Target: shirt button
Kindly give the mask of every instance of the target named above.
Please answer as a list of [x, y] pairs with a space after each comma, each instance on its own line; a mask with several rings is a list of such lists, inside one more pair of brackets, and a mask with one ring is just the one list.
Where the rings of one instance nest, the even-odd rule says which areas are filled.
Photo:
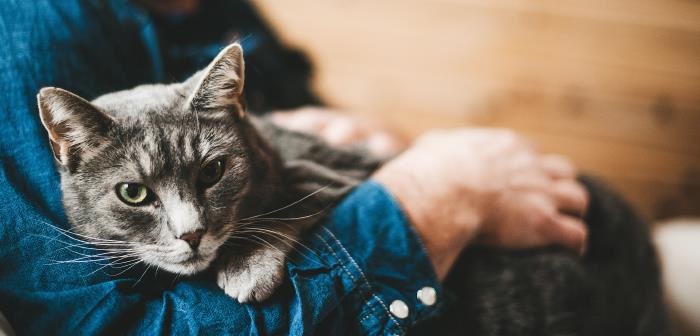
[[437, 299], [436, 290], [432, 287], [424, 287], [417, 291], [417, 297], [420, 301], [422, 303], [427, 306], [431, 306], [435, 304]]
[[397, 317], [401, 319], [408, 317], [409, 313], [409, 309], [405, 302], [404, 302], [400, 300], [394, 300], [390, 305], [389, 309], [392, 314]]

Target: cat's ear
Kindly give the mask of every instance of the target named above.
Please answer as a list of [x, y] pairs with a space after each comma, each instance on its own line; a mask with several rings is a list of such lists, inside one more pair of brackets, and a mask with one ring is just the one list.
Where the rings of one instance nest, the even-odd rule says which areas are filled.
[[218, 54], [218, 55], [207, 67], [199, 77], [189, 101], [190, 106], [197, 111], [201, 111], [215, 109], [228, 109], [233, 111], [239, 117], [243, 117], [245, 113], [241, 97], [243, 91], [244, 79], [244, 65], [243, 52], [241, 46], [237, 43], [228, 46]]
[[37, 99], [41, 121], [48, 133], [52, 151], [57, 161], [62, 165], [66, 166], [79, 159], [81, 155], [89, 154], [93, 150], [105, 139], [107, 132], [114, 122], [112, 118], [84, 99], [63, 89], [49, 87], [41, 89], [37, 96]]

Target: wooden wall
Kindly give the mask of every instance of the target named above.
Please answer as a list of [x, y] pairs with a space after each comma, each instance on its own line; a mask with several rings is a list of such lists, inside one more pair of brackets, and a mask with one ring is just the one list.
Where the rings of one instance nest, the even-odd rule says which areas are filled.
[[306, 50], [316, 64], [316, 88], [330, 103], [362, 115], [371, 115], [387, 122], [404, 135], [414, 137], [427, 129], [437, 127], [482, 126], [511, 127], [534, 139], [543, 151], [563, 153], [572, 157], [583, 170], [604, 177], [622, 192], [650, 219], [700, 213], [700, 1], [682, 0], [323, 0], [254, 0], [256, 4], [288, 43]]

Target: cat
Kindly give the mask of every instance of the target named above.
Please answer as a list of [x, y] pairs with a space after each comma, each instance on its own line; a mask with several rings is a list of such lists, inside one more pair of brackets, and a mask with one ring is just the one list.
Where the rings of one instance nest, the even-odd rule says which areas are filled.
[[[286, 130], [246, 112], [243, 98], [244, 62], [240, 45], [228, 46], [204, 69], [182, 83], [166, 85], [148, 85], [105, 95], [90, 102], [58, 88], [43, 88], [38, 95], [40, 116], [60, 170], [64, 207], [74, 230], [84, 237], [130, 243], [142, 261], [173, 273], [191, 275], [214, 267], [219, 285], [226, 293], [241, 302], [265, 300], [284, 279], [284, 259], [301, 234], [318, 222], [325, 210], [357, 184], [369, 177], [383, 162], [360, 151], [330, 147], [314, 137]], [[444, 283], [446, 298], [443, 315], [421, 322], [409, 332], [415, 334], [544, 335], [662, 335], [668, 332], [655, 254], [646, 226], [616, 194], [590, 178], [581, 178], [592, 198], [585, 220], [589, 227], [588, 251], [583, 259], [561, 248], [509, 251], [477, 246], [467, 247]], [[277, 237], [263, 244], [259, 236]], [[282, 222], [274, 218], [297, 219]]]
[[37, 97], [41, 121], [47, 131], [51, 148], [60, 172], [64, 208], [74, 231], [82, 237], [92, 237], [93, 242], [117, 242], [133, 251], [142, 262], [176, 274], [193, 275], [212, 267], [216, 269], [218, 285], [229, 295], [241, 302], [261, 301], [269, 297], [283, 279], [285, 257], [301, 234], [321, 218], [325, 209], [377, 167], [380, 162], [357, 151], [333, 149], [309, 136], [281, 129], [266, 120], [248, 115], [242, 97], [244, 82], [244, 61], [241, 45], [233, 44], [226, 48], [204, 69], [182, 83], [166, 85], [145, 85], [129, 90], [106, 94], [90, 102], [70, 92], [57, 88], [42, 88]]

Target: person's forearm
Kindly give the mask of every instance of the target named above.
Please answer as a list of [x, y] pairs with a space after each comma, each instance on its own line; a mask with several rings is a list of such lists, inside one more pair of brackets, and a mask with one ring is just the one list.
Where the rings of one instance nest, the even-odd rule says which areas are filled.
[[[445, 199], [438, 202], [447, 205], [440, 208], [433, 207], [434, 202], [427, 202], [426, 197], [426, 192], [420, 189], [420, 185], [416, 181], [417, 177], [411, 176], [410, 170], [405, 170], [405, 173], [398, 173], [391, 167], [377, 171], [373, 179], [387, 188], [404, 210], [413, 226], [419, 235], [429, 255], [436, 274], [440, 281], [444, 280], [463, 249], [476, 234], [478, 230], [479, 219], [476, 212], [462, 209], [458, 212], [437, 214], [434, 211], [451, 212], [449, 205], [460, 206], [450, 199]], [[434, 222], [442, 218], [453, 218], [457, 215], [461, 216], [464, 225], [438, 225]]]

